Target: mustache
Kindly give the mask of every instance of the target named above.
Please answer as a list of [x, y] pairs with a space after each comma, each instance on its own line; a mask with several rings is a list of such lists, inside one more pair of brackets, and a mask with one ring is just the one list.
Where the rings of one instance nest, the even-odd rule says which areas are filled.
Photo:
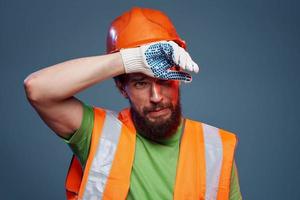
[[145, 115], [151, 112], [164, 109], [168, 108], [172, 110], [173, 110], [173, 107], [171, 103], [160, 103], [147, 107], [146, 106], [143, 110], [143, 114]]

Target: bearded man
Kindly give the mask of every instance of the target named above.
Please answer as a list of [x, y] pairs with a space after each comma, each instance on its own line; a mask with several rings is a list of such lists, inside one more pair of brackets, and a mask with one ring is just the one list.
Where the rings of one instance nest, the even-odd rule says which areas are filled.
[[[113, 21], [109, 29], [107, 39], [107, 55], [102, 55], [75, 59], [51, 66], [33, 73], [26, 78], [24, 82], [27, 97], [40, 116], [49, 127], [69, 144], [74, 154], [67, 177], [66, 183], [67, 199], [185, 199], [241, 199], [236, 168], [234, 162], [234, 153], [237, 141], [235, 135], [229, 132], [203, 123], [188, 119], [182, 116], [180, 101], [180, 82], [190, 83], [193, 79], [189, 72], [198, 73], [199, 69], [186, 50], [186, 44], [178, 35], [169, 18], [163, 13], [157, 10], [136, 7], [124, 13]], [[110, 78], [114, 78], [117, 87], [123, 96], [129, 100], [130, 107], [117, 114], [109, 110], [88, 105], [74, 97], [78, 92]]]

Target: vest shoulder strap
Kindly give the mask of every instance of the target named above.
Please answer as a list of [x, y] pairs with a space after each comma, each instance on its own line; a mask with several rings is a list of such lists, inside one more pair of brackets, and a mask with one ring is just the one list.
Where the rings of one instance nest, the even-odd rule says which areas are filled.
[[[69, 200], [78, 199], [78, 195], [83, 181], [83, 169], [78, 159], [74, 154], [73, 156], [70, 165], [68, 173], [66, 179], [65, 186], [67, 198]], [[94, 121], [95, 121], [93, 129], [91, 140], [90, 150], [88, 158], [87, 163], [93, 158], [90, 158], [91, 154], [95, 154], [95, 149], [97, 145], [97, 139], [95, 138], [99, 137], [100, 131], [102, 128], [106, 113], [105, 114], [105, 110], [98, 108], [94, 108]], [[88, 169], [90, 166], [89, 164]]]
[[234, 154], [236, 143], [236, 139], [235, 135], [229, 132], [194, 120], [186, 119], [185, 126], [180, 147], [180, 150], [177, 175], [175, 184], [174, 199], [184, 199], [188, 198], [195, 199], [228, 199], [229, 195], [230, 182], [230, 178]]

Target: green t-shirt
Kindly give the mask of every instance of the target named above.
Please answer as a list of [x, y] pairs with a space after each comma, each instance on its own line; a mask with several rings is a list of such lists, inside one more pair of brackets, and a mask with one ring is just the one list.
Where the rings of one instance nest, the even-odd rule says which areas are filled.
[[[170, 138], [159, 143], [153, 142], [145, 138], [138, 134], [136, 134], [136, 139], [135, 156], [130, 179], [130, 187], [127, 200], [132, 200], [141, 199], [145, 200], [162, 199], [173, 199], [173, 193], [175, 181], [177, 164], [179, 152], [180, 139], [182, 131], [182, 123], [176, 133]], [[94, 120], [94, 115], [93, 108], [87, 105], [83, 104], [84, 110], [83, 119], [80, 128], [67, 140], [65, 140], [69, 145], [74, 153], [79, 159], [82, 165], [85, 165], [88, 155]], [[238, 200], [242, 199], [240, 191], [236, 167], [234, 163], [231, 177], [230, 200]]]

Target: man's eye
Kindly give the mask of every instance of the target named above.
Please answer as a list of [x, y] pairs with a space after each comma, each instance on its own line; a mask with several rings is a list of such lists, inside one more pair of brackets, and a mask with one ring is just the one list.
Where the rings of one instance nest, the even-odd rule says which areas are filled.
[[137, 88], [141, 88], [146, 87], [148, 83], [146, 82], [140, 81], [142, 82], [137, 82], [133, 85]]

